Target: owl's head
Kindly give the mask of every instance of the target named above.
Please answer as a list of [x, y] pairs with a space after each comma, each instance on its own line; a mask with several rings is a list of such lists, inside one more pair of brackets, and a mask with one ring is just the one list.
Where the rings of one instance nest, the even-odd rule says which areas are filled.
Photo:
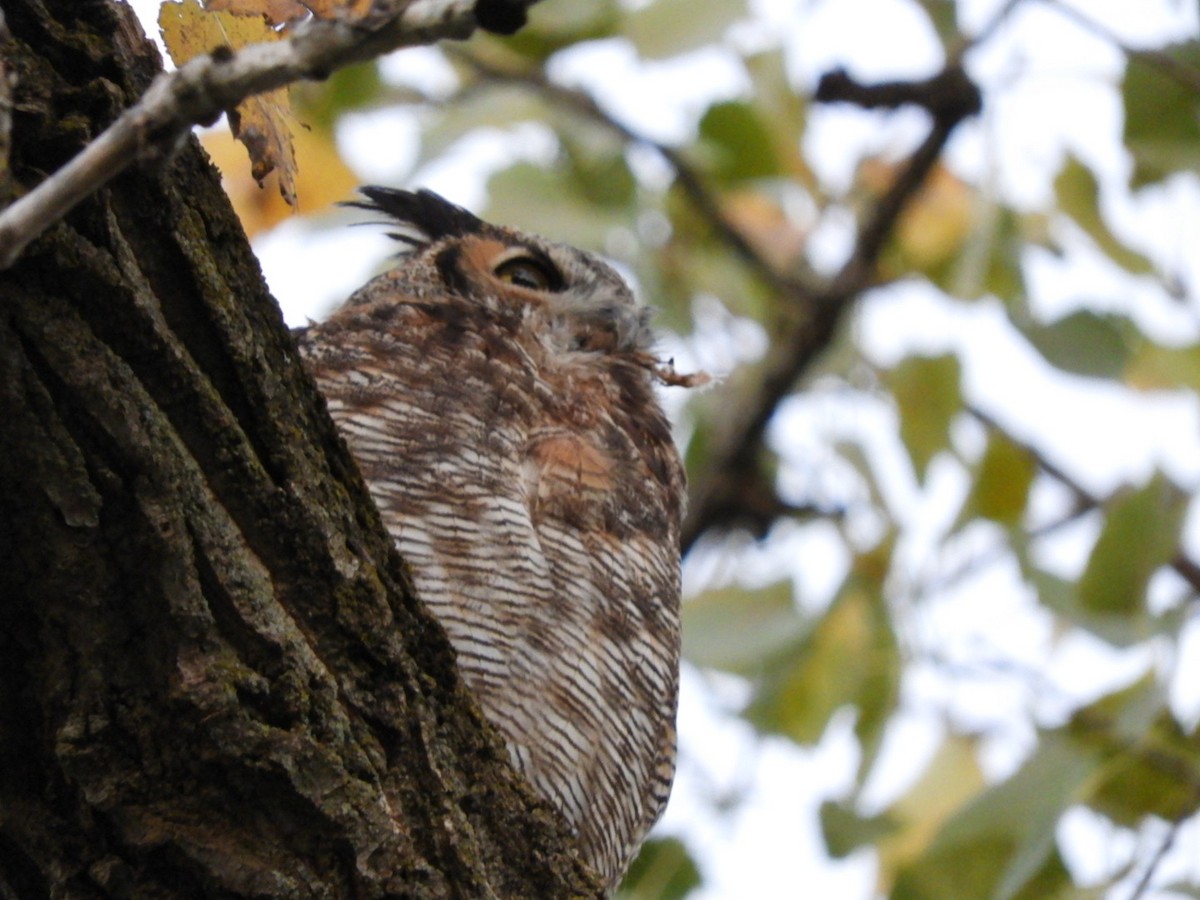
[[390, 235], [407, 245], [406, 259], [400, 268], [423, 270], [437, 279], [437, 289], [449, 291], [462, 298], [499, 308], [544, 311], [550, 339], [567, 351], [602, 351], [647, 354], [653, 342], [648, 309], [638, 303], [621, 275], [595, 255], [510, 228], [492, 225], [429, 190], [411, 192], [371, 186], [360, 189], [366, 200], [347, 204], [385, 214], [401, 227]]

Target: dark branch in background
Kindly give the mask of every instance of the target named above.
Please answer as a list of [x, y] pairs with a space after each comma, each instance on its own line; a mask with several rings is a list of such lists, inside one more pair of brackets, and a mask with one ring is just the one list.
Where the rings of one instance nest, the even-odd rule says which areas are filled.
[[[1017, 447], [1030, 456], [1041, 470], [1064, 486], [1073, 496], [1077, 512], [1103, 507], [1104, 500], [1091, 493], [1075, 479], [1054, 462], [1048, 459], [1030, 444], [1015, 437], [1001, 426], [993, 417], [976, 407], [968, 406], [966, 411], [986, 427], [1003, 435]], [[1194, 591], [1200, 592], [1200, 565], [1179, 550], [1170, 562], [1171, 568], [1191, 586]]]
[[378, 2], [363, 18], [313, 19], [303, 24], [287, 39], [245, 47], [233, 54], [216, 52], [193, 59], [174, 72], [161, 74], [138, 103], [126, 111], [74, 159], [0, 214], [0, 269], [10, 267], [28, 243], [60, 219], [77, 204], [140, 159], [169, 156], [193, 125], [210, 123], [248, 97], [306, 79], [323, 79], [336, 69], [404, 47], [469, 36], [477, 24], [488, 30], [509, 34], [524, 25], [526, 9], [537, 0], [480, 0], [477, 12], [474, 0], [393, 0], [389, 3]]
[[980, 111], [980, 92], [958, 65], [951, 65], [933, 78], [923, 82], [924, 92], [905, 91], [894, 83], [875, 86], [858, 84], [841, 72], [824, 78], [816, 99], [826, 102], [852, 101], [869, 108], [915, 102], [929, 110], [934, 120], [929, 134], [904, 164], [895, 180], [861, 224], [855, 247], [842, 267], [824, 287], [783, 297], [790, 313], [787, 330], [774, 341], [758, 372], [756, 384], [747, 396], [739, 398], [736, 413], [714, 444], [705, 481], [695, 486], [682, 540], [685, 553], [707, 529], [737, 523], [741, 499], [748, 483], [760, 480], [759, 461], [765, 429], [779, 402], [792, 390], [797, 380], [831, 342], [840, 321], [854, 299], [874, 281], [879, 255], [900, 215], [935, 164], [951, 134], [962, 121]]
[[978, 91], [961, 69], [955, 66], [946, 69], [934, 76], [925, 80], [884, 82], [865, 85], [858, 82], [841, 68], [821, 76], [813, 99], [822, 103], [846, 102], [868, 109], [895, 109], [905, 106], [917, 106], [925, 109], [937, 119], [960, 117], [963, 110], [968, 114], [978, 113], [981, 104]]

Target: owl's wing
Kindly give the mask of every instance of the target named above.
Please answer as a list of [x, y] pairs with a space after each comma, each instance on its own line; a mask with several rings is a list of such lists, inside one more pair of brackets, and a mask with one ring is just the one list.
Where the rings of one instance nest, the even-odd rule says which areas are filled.
[[[546, 557], [555, 561], [550, 574], [553, 596], [566, 606], [570, 627], [542, 677], [548, 689], [560, 684], [567, 692], [558, 705], [572, 710], [577, 741], [561, 751], [578, 762], [568, 781], [579, 785], [563, 799], [573, 820], [581, 823], [581, 837], [603, 862], [600, 871], [621, 873], [666, 802], [674, 769], [676, 703], [680, 637], [678, 623], [679, 571], [678, 518], [682, 480], [657, 478], [647, 454], [667, 453], [666, 470], [674, 477], [679, 464], [672, 445], [658, 446], [650, 434], [629, 432], [598, 403], [592, 417], [575, 415], [569, 426], [553, 421], [531, 431], [523, 471], [532, 521]], [[577, 385], [571, 393], [577, 403], [588, 404], [588, 390]]]

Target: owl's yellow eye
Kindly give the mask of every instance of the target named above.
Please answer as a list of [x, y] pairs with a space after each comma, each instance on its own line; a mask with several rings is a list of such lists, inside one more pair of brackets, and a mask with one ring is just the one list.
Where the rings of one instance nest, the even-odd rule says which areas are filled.
[[542, 291], [559, 289], [562, 281], [561, 276], [542, 261], [530, 257], [522, 256], [507, 260], [496, 267], [494, 274], [501, 280], [526, 289]]

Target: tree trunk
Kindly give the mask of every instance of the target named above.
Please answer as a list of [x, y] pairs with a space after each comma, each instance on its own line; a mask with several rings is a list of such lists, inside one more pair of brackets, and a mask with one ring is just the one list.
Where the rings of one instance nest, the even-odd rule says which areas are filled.
[[[462, 686], [445, 636], [416, 601], [355, 467], [333, 429], [212, 169], [194, 139], [169, 161], [144, 160], [32, 245], [14, 269], [0, 273], [0, 897], [579, 897], [599, 894], [558, 815], [533, 798]], [[0, 51], [15, 80], [10, 159], [0, 173], [0, 201], [7, 202], [63, 163], [144, 90], [160, 63], [127, 7], [99, 0], [4, 0], [10, 34]]]

